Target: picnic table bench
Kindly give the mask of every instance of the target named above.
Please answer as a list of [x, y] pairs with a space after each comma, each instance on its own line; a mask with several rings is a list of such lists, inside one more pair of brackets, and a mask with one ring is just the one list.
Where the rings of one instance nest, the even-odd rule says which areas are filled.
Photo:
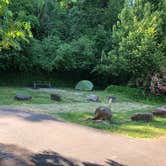
[[34, 81], [33, 84], [34, 89], [37, 89], [37, 87], [42, 86], [46, 86], [50, 88], [51, 88], [51, 82], [47, 81]]

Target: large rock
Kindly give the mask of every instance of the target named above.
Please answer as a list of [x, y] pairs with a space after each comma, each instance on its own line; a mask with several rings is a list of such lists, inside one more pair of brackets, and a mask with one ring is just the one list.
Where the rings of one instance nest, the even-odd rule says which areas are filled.
[[51, 94], [50, 99], [51, 97], [51, 100], [57, 101], [61, 101], [61, 96], [58, 94]]
[[99, 97], [97, 95], [93, 94], [89, 95], [88, 94], [87, 99], [88, 101], [97, 102], [99, 102]]
[[97, 108], [95, 112], [95, 118], [94, 116], [93, 120], [111, 120], [112, 116], [112, 110], [111, 112], [110, 108], [103, 106], [101, 106]]
[[24, 101], [31, 100], [32, 98], [33, 97], [22, 94], [16, 94], [14, 98], [15, 100]]
[[162, 106], [153, 111], [153, 115], [164, 117], [166, 117], [166, 106]]
[[135, 114], [131, 117], [132, 122], [133, 121], [141, 121], [148, 122], [153, 120], [153, 114], [151, 113], [137, 113]]

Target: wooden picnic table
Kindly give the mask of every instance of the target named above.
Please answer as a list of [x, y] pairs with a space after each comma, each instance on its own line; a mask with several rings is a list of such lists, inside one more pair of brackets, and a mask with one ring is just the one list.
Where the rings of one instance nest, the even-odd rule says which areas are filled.
[[34, 89], [36, 89], [40, 86], [46, 86], [50, 88], [51, 88], [51, 82], [47, 81], [34, 81], [33, 84]]

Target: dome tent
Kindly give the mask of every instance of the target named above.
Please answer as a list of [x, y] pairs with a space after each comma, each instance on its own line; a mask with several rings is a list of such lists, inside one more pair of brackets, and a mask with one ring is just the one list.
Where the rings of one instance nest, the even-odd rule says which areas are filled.
[[83, 80], [79, 82], [78, 82], [75, 88], [77, 90], [85, 91], [89, 91], [93, 90], [94, 86], [92, 82], [88, 80]]

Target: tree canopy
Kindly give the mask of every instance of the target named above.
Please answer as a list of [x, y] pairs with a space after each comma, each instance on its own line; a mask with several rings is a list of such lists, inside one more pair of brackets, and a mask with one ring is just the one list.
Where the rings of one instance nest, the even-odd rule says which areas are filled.
[[10, 1], [8, 0], [0, 0], [0, 50], [3, 48], [8, 48], [11, 46], [15, 48], [20, 48], [19, 42], [21, 41], [19, 40], [26, 40], [27, 42], [27, 37], [32, 37], [32, 35], [30, 29], [30, 23], [26, 22], [23, 22], [18, 19], [13, 17], [13, 12], [8, 8]]
[[[89, 76], [94, 75], [100, 80], [101, 78], [108, 83], [131, 83], [135, 85], [149, 87], [152, 77], [158, 73], [163, 80], [166, 66], [166, 0], [98, 0], [94, 1], [86, 0], [13, 0], [0, 0], [0, 46], [1, 50], [0, 63], [0, 69], [7, 70], [12, 67], [15, 70], [42, 70], [50, 72], [58, 71], [65, 72], [72, 72], [89, 73]], [[12, 48], [7, 51], [6, 48]], [[13, 48], [21, 48], [18, 50]], [[31, 41], [28, 43], [24, 41]]]

